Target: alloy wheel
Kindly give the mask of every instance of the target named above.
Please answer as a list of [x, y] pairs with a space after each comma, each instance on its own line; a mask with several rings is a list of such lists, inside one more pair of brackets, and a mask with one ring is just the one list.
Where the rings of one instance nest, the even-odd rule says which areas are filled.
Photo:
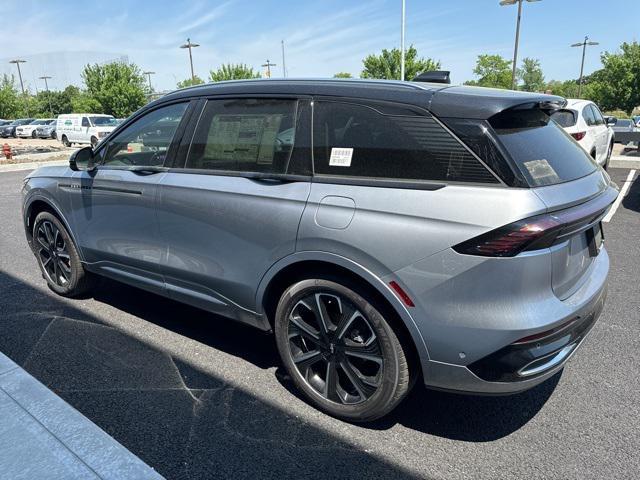
[[45, 220], [39, 224], [36, 233], [36, 239], [37, 257], [48, 280], [52, 283], [61, 287], [67, 286], [72, 276], [71, 260], [64, 237], [58, 228], [52, 222]]
[[328, 291], [316, 291], [303, 297], [295, 304], [288, 317], [288, 335], [289, 353], [297, 370], [307, 384], [319, 395], [332, 402], [351, 405], [361, 403], [372, 397], [381, 385], [383, 375], [384, 361], [379, 340], [369, 320], [358, 308], [345, 298]]

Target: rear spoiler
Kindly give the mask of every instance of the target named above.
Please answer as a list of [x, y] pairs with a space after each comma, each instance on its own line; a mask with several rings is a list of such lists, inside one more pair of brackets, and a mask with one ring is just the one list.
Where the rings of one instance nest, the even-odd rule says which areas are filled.
[[566, 106], [567, 101], [564, 97], [544, 94], [505, 90], [468, 86], [452, 86], [443, 88], [434, 92], [430, 102], [429, 109], [435, 115], [444, 118], [448, 117], [474, 119], [487, 119], [499, 113], [509, 109], [541, 109], [550, 114]]

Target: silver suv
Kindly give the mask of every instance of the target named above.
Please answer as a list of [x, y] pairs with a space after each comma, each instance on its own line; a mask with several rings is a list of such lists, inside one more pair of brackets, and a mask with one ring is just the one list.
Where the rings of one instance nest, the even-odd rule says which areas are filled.
[[387, 414], [404, 398], [418, 378], [431, 388], [495, 394], [521, 391], [546, 380], [561, 369], [587, 335], [603, 308], [609, 264], [600, 221], [618, 194], [607, 175], [549, 115], [566, 104], [561, 97], [414, 82], [266, 80], [229, 82], [180, 90], [143, 107], [97, 146], [81, 149], [71, 157], [69, 166], [40, 168], [25, 179], [23, 213], [27, 237], [50, 289], [66, 297], [84, 294], [99, 276], [106, 276], [274, 333], [278, 349], [293, 382], [310, 402], [327, 413], [351, 421], [369, 421]]

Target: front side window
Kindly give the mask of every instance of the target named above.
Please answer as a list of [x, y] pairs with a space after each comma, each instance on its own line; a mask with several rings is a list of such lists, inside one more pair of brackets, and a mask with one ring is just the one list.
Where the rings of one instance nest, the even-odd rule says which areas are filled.
[[295, 140], [297, 101], [288, 99], [230, 99], [208, 101], [197, 126], [187, 159], [186, 168], [234, 172], [259, 172], [279, 174], [287, 173]]
[[314, 112], [314, 174], [352, 177], [411, 180], [451, 181], [493, 183], [499, 182], [467, 149], [427, 112], [419, 113], [397, 105], [391, 110], [382, 106], [325, 101], [316, 101]]
[[82, 117], [81, 127], [90, 127], [90, 125], [89, 121], [87, 117]]
[[117, 134], [114, 138], [109, 140], [102, 164], [110, 166], [162, 166], [175, 133], [187, 107], [188, 103], [180, 103], [159, 108], [143, 116]]
[[594, 105], [589, 106], [591, 107], [595, 121], [596, 126], [597, 125], [604, 125], [604, 119], [601, 113], [598, 108]]

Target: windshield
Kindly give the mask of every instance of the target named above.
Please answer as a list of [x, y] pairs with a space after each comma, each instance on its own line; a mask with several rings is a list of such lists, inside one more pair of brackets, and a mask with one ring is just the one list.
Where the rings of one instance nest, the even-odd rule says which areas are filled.
[[94, 116], [93, 117], [89, 117], [92, 124], [92, 125], [97, 126], [117, 126], [117, 122], [115, 118], [110, 116], [106, 117], [102, 117]]
[[531, 109], [529, 110], [508, 110], [492, 117], [489, 121], [495, 130], [499, 139], [527, 179], [531, 186], [540, 186], [556, 184], [573, 180], [586, 176], [596, 170], [597, 164], [582, 148], [579, 144], [542, 110]]
[[19, 120], [15, 120], [11, 125], [16, 126], [29, 124], [33, 119], [17, 119]]
[[629, 127], [631, 124], [631, 120], [629, 119], [619, 119], [614, 126], [621, 127]]

